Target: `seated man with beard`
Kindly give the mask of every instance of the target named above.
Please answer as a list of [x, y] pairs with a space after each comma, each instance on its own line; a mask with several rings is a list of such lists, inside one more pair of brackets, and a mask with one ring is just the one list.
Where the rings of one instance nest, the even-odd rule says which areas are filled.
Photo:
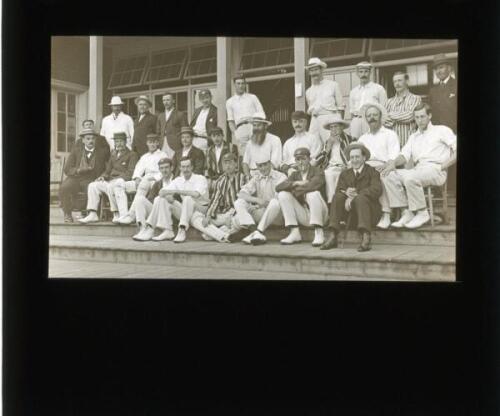
[[233, 219], [233, 230], [240, 230], [228, 236], [231, 242], [236, 241], [241, 238], [246, 234], [248, 234], [242, 241], [247, 244], [262, 244], [266, 242], [265, 231], [271, 223], [282, 224], [281, 211], [279, 202], [277, 198], [276, 186], [287, 179], [286, 175], [278, 171], [273, 169], [269, 156], [262, 155], [258, 155], [255, 161], [258, 171], [241, 189], [234, 204], [236, 213]]
[[262, 113], [255, 113], [251, 120], [253, 130], [251, 138], [246, 147], [243, 157], [242, 168], [243, 172], [247, 179], [249, 179], [251, 175], [257, 174], [259, 170], [257, 166], [256, 160], [265, 158], [271, 162], [273, 169], [277, 170], [280, 168], [282, 157], [282, 147], [281, 140], [276, 136], [267, 132], [267, 128], [273, 123], [265, 119], [265, 115]]

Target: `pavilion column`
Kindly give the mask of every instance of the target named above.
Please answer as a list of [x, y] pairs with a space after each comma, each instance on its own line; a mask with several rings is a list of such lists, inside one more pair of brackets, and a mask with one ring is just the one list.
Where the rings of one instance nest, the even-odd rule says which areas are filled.
[[89, 81], [88, 104], [88, 118], [95, 120], [96, 131], [100, 129], [100, 125], [103, 113], [103, 36], [90, 36], [89, 43]]
[[231, 96], [231, 47], [232, 39], [229, 37], [217, 37], [216, 43], [217, 65], [217, 96], [216, 96], [218, 124], [225, 132], [225, 136], [228, 137], [227, 133], [228, 131], [227, 125], [226, 108], [225, 104], [227, 99]]
[[305, 67], [309, 58], [309, 38], [294, 38], [294, 54], [295, 98], [295, 110], [301, 110], [305, 111], [306, 109], [305, 91], [307, 86], [306, 83], [307, 81]]

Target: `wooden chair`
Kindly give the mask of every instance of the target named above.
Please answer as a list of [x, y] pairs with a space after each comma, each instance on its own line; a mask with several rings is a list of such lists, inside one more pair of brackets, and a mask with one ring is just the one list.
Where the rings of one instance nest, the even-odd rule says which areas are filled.
[[[429, 210], [431, 221], [431, 226], [434, 227], [435, 223], [434, 215], [439, 215], [442, 219], [442, 224], [449, 224], [448, 203], [448, 199], [447, 182], [445, 182], [443, 186], [429, 186], [424, 189], [425, 194]], [[435, 202], [441, 205], [441, 210], [438, 212], [436, 212]]]
[[64, 175], [64, 171], [65, 157], [57, 157], [52, 160], [51, 159], [50, 180], [50, 201], [56, 200], [58, 199], [59, 189], [63, 179]]

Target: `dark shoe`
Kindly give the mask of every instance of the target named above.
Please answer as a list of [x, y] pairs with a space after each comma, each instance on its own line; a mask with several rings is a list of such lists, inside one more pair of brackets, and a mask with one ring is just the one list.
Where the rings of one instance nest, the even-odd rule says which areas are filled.
[[363, 232], [362, 235], [362, 237], [360, 245], [357, 250], [359, 252], [365, 252], [370, 250], [371, 248], [371, 234], [368, 232]]
[[64, 217], [64, 223], [72, 223], [74, 222], [73, 218], [71, 214], [65, 214]]
[[337, 236], [335, 232], [332, 232], [326, 241], [320, 246], [320, 250], [327, 250], [331, 249], [339, 247], [338, 246]]
[[241, 229], [233, 233], [228, 235], [228, 238], [227, 236], [228, 241], [232, 243], [241, 241], [244, 238], [249, 235], [250, 231], [247, 229]]

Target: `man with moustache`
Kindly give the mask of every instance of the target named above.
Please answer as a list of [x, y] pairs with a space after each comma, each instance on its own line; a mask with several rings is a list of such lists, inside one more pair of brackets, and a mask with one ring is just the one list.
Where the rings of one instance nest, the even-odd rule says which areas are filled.
[[292, 126], [295, 132], [294, 136], [288, 139], [283, 146], [283, 152], [282, 163], [280, 169], [283, 172], [288, 175], [289, 172], [295, 168], [296, 164], [294, 153], [297, 148], [308, 148], [313, 158], [317, 158], [323, 147], [322, 141], [317, 136], [307, 132], [307, 114], [303, 111], [294, 111], [291, 116]]
[[138, 115], [134, 125], [134, 134], [132, 144], [132, 149], [137, 153], [139, 157], [148, 152], [148, 149], [146, 143], [148, 134], [154, 134], [156, 131], [156, 125], [157, 119], [155, 115], [151, 114], [150, 109], [152, 107], [152, 103], [147, 96], [141, 95], [135, 101], [138, 111]]
[[387, 95], [385, 90], [380, 84], [370, 81], [370, 76], [372, 69], [372, 65], [368, 62], [364, 61], [357, 64], [356, 69], [357, 76], [358, 76], [361, 83], [350, 91], [349, 102], [349, 108], [352, 118], [350, 129], [350, 133], [353, 138], [357, 139], [369, 129], [362, 116], [361, 109], [367, 102], [376, 102], [385, 107], [387, 100]]
[[190, 125], [194, 132], [193, 145], [201, 150], [206, 154], [209, 144], [209, 134], [212, 128], [217, 127], [217, 107], [212, 104], [212, 95], [209, 89], [204, 89], [199, 92], [198, 97], [202, 104], [203, 105], [195, 109]]
[[134, 123], [131, 117], [123, 112], [123, 102], [119, 96], [113, 96], [109, 105], [111, 108], [112, 113], [102, 119], [100, 134], [105, 137], [111, 150], [114, 148], [114, 143], [113, 136], [115, 132], [125, 132], [127, 139], [127, 147], [132, 150], [132, 139], [134, 135]]
[[254, 113], [251, 119], [252, 131], [252, 135], [251, 139], [247, 145], [243, 157], [242, 168], [243, 172], [247, 179], [258, 172], [258, 168], [256, 164], [259, 159], [265, 158], [270, 159], [273, 169], [279, 169], [281, 164], [282, 156], [282, 147], [281, 140], [276, 136], [268, 132], [267, 128], [272, 124], [271, 121], [265, 119], [265, 114], [258, 112], [259, 113]]
[[[105, 137], [101, 135], [95, 135], [95, 146], [101, 149], [107, 155], [106, 160], [108, 160], [110, 155], [110, 147]], [[82, 129], [89, 129], [94, 130], [95, 125], [94, 120], [87, 119], [82, 122]], [[82, 138], [78, 138], [75, 142], [71, 150], [72, 151], [75, 146], [84, 147], [84, 142], [83, 144]]]
[[[370, 152], [371, 156], [365, 163], [373, 167], [379, 172], [385, 169], [390, 161], [395, 159], [400, 151], [399, 138], [395, 132], [383, 126], [387, 116], [386, 108], [376, 102], [367, 104], [360, 110], [369, 127], [369, 131], [361, 136], [358, 141], [366, 146]], [[390, 216], [391, 211], [384, 183], [382, 183], [382, 194], [380, 199], [383, 215], [376, 227], [386, 229], [391, 225]]]
[[175, 152], [174, 159], [174, 170], [175, 176], [178, 176], [180, 172], [180, 162], [183, 157], [187, 157], [191, 159], [193, 172], [196, 174], [203, 175], [205, 174], [205, 156], [202, 150], [198, 149], [193, 143], [193, 139], [194, 133], [191, 127], [182, 127], [180, 132], [181, 136], [181, 141], [182, 147]]
[[325, 143], [330, 133], [322, 127], [327, 116], [334, 114], [343, 114], [344, 107], [342, 93], [337, 82], [328, 79], [324, 79], [323, 71], [328, 65], [317, 57], [309, 58], [308, 64], [306, 68], [309, 72], [311, 81], [311, 85], [306, 91], [306, 99], [308, 107], [307, 112], [311, 117], [309, 132]]
[[156, 128], [156, 132], [160, 137], [161, 142], [160, 147], [162, 151], [166, 154], [168, 158], [173, 159], [175, 152], [179, 150], [182, 146], [180, 136], [180, 131], [182, 127], [188, 127], [187, 117], [185, 113], [180, 111], [175, 108], [175, 98], [173, 94], [168, 92], [163, 95], [162, 100], [165, 110], [164, 112], [159, 114], [157, 118]]

